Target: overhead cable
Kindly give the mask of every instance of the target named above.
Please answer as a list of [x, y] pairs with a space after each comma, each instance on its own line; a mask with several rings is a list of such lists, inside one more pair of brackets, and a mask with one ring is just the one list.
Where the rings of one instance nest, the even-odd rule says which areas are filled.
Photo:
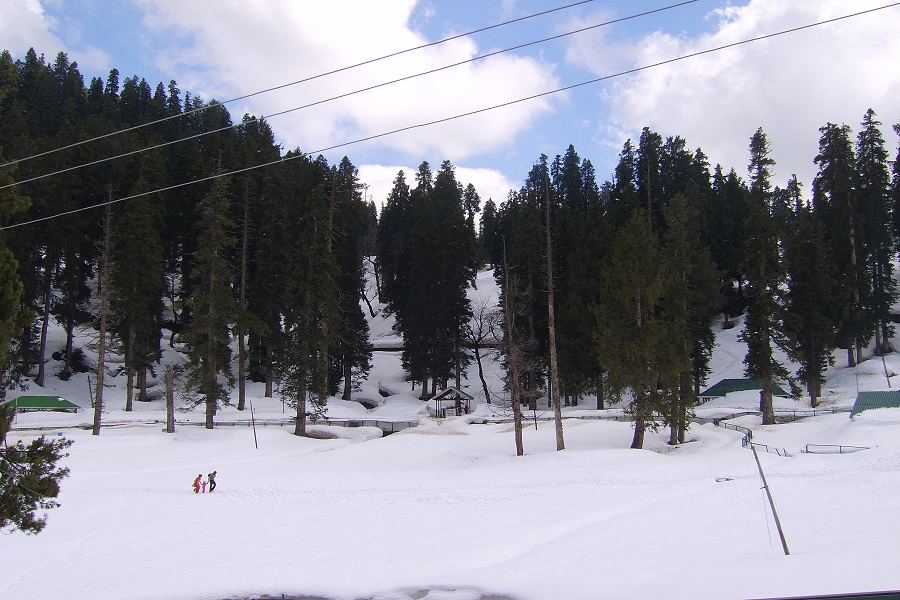
[[[487, 26], [388, 54], [290, 82], [246, 94], [216, 103], [224, 105], [325, 77], [419, 50], [440, 45], [444, 43], [545, 15], [590, 3], [597, 0], [580, 0], [580, 1]], [[96, 141], [168, 121], [209, 109], [210, 105], [200, 107], [152, 121], [83, 140], [26, 157], [0, 164], [0, 168], [16, 164]]]
[[482, 113], [608, 80], [728, 49], [747, 44], [785, 35], [899, 6], [900, 1], [878, 7], [746, 39], [660, 61], [541, 93], [452, 116], [405, 127], [333, 145], [306, 153], [301, 153], [265, 163], [233, 170], [133, 195], [34, 219], [24, 222], [0, 227], [0, 231], [33, 224], [114, 204], [181, 188], [266, 167], [282, 164], [290, 160], [385, 137], [403, 132], [447, 122]]
[[639, 18], [691, 4], [700, 0], [687, 0], [675, 4], [579, 28], [574, 30], [499, 50], [494, 51], [468, 59], [377, 84], [281, 111], [258, 117], [252, 117], [242, 122], [218, 128], [154, 145], [50, 172], [0, 186], [0, 190], [77, 170], [168, 146], [241, 127], [249, 123], [281, 116], [398, 83], [414, 79], [524, 48], [556, 40], [587, 31]]

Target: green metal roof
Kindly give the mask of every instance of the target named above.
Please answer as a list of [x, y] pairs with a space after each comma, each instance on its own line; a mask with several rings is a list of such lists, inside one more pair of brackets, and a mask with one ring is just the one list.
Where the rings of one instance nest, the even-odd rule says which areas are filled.
[[[729, 393], [743, 391], [761, 390], [763, 386], [761, 379], [724, 379], [699, 394], [700, 398], [723, 397]], [[787, 397], [789, 394], [774, 381], [772, 389], [774, 396], [778, 396]]]
[[869, 409], [886, 408], [900, 408], [900, 391], [865, 391], [857, 393], [857, 397], [851, 412], [851, 418], [859, 413]]
[[11, 404], [17, 408], [39, 410], [39, 409], [50, 410], [79, 410], [79, 406], [61, 397], [55, 396], [39, 396], [34, 395], [30, 396], [22, 396], [4, 401], [3, 404]]

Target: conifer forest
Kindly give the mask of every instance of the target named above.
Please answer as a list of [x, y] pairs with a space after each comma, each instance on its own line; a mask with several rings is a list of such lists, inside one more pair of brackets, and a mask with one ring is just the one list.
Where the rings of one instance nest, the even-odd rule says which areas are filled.
[[[682, 137], [645, 129], [621, 148], [618, 164], [607, 180], [571, 145], [555, 156], [539, 155], [507, 198], [482, 198], [473, 185], [458, 180], [451, 160], [397, 174], [388, 198], [367, 199], [351, 158], [332, 165], [323, 157], [281, 147], [267, 121], [247, 114], [235, 119], [224, 106], [179, 89], [175, 81], [156, 84], [114, 71], [88, 82], [63, 52], [50, 61], [32, 50], [21, 61], [0, 53], [0, 353], [3, 391], [90, 369], [102, 373], [73, 342], [77, 326], [94, 328], [99, 359], [116, 354], [128, 376], [127, 404], [144, 401], [164, 385], [163, 346], [180, 347], [189, 359], [177, 377], [179, 393], [205, 410], [207, 428], [214, 427], [216, 410], [234, 397], [243, 410], [245, 381], [265, 382], [266, 395], [281, 394], [295, 411], [298, 436], [331, 395], [351, 399], [357, 382], [369, 371], [373, 349], [365, 316], [376, 297], [394, 317], [403, 342], [402, 363], [411, 384], [425, 399], [458, 379], [487, 343], [501, 346], [506, 379], [504, 394], [513, 411], [549, 402], [605, 408], [627, 398], [635, 425], [633, 447], [641, 447], [646, 423], [661, 414], [675, 444], [683, 440], [689, 411], [706, 380], [716, 325], [743, 315], [746, 375], [763, 379], [763, 423], [773, 423], [772, 383], [786, 383], [816, 406], [825, 369], [839, 351], [854, 365], [866, 348], [885, 354], [894, 340], [894, 260], [900, 246], [900, 160], [895, 137], [886, 140], [877, 113], [869, 109], [856, 124], [822, 123], [814, 181], [771, 180], [778, 141], [748, 122], [746, 165], [718, 165]], [[492, 269], [502, 294], [497, 306], [474, 307], [466, 294], [481, 269]], [[53, 320], [67, 330], [63, 372], [47, 372], [47, 330]], [[790, 370], [776, 359], [783, 352], [799, 370]]]

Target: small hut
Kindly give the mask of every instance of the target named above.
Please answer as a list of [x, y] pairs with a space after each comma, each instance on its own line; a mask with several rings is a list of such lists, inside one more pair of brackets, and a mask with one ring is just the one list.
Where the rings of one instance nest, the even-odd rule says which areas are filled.
[[[745, 391], [763, 390], [762, 379], [754, 379], [723, 379], [711, 387], [705, 390], [698, 395], [698, 403], [701, 404], [713, 399], [723, 397], [730, 393]], [[777, 384], [773, 382], [772, 391], [774, 397], [789, 397], [789, 394]]]
[[23, 395], [16, 398], [8, 399], [0, 404], [6, 405], [10, 405], [18, 412], [47, 411], [72, 412], [77, 412], [81, 407], [61, 397], [53, 396]]
[[474, 397], [454, 387], [448, 387], [437, 394], [430, 400], [434, 402], [434, 416], [441, 417], [458, 416], [464, 414], [468, 414]]

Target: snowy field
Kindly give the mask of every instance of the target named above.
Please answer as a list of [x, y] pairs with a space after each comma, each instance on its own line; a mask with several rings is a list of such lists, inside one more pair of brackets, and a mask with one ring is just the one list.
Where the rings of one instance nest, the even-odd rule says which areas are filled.
[[[331, 439], [296, 438], [287, 426], [224, 426], [212, 430], [181, 423], [174, 434], [165, 434], [163, 402], [137, 403], [135, 412], [124, 413], [124, 377], [114, 378], [100, 437], [76, 426], [92, 422], [87, 380], [83, 374], [28, 393], [57, 393], [88, 409], [76, 414], [20, 414], [10, 440], [44, 434], [74, 439], [66, 464], [71, 470], [45, 530], [37, 536], [3, 532], [0, 599], [175, 599], [303, 598], [403, 600], [745, 599], [898, 590], [900, 583], [900, 409], [873, 410], [851, 420], [846, 411], [763, 428], [758, 416], [742, 416], [731, 422], [753, 429], [753, 440], [787, 450], [791, 457], [759, 454], [791, 553], [785, 557], [751, 451], [741, 446], [741, 433], [707, 424], [692, 424], [686, 444], [669, 448], [667, 430], [648, 434], [644, 450], [630, 450], [630, 423], [574, 418], [599, 415], [591, 400], [565, 410], [565, 451], [556, 452], [552, 423], [531, 424], [524, 433], [525, 457], [516, 457], [511, 425], [472, 423], [491, 414], [473, 365], [465, 389], [477, 397], [472, 416], [437, 420], [427, 416], [428, 404], [416, 399], [403, 379], [397, 353], [380, 352], [360, 397], [382, 403], [369, 411], [357, 402], [329, 401], [330, 417], [420, 421], [420, 426], [384, 437], [377, 428], [313, 427]], [[870, 360], [849, 370], [840, 354], [824, 388], [823, 408], [849, 409], [858, 390], [886, 389], [900, 367], [899, 355]], [[742, 376], [744, 348], [735, 339], [740, 327], [720, 332], [710, 382]], [[721, 416], [758, 408], [758, 395], [744, 392], [698, 407], [696, 416]], [[256, 385], [249, 387], [255, 419], [267, 422], [291, 416], [278, 398], [266, 399]], [[807, 444], [862, 446], [867, 450], [842, 455], [804, 453]], [[194, 495], [191, 480], [217, 470], [216, 492]], [[218, 412], [219, 423], [249, 421], [251, 414], [229, 407]], [[491, 361], [487, 382], [496, 393], [502, 390], [497, 368]], [[202, 408], [177, 414], [180, 421], [203, 422]], [[372, 335], [385, 340], [391, 333], [378, 317]], [[778, 409], [804, 409], [803, 402], [778, 400]], [[479, 294], [491, 286], [490, 277], [481, 277]]]

